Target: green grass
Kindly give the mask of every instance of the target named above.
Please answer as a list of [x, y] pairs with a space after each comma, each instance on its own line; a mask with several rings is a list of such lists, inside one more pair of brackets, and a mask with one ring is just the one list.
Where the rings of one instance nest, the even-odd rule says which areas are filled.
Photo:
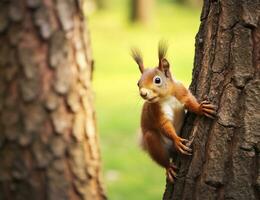
[[171, 64], [171, 68], [175, 77], [186, 85], [190, 82], [193, 63], [194, 51], [194, 40], [199, 24], [199, 11], [173, 4], [168, 3], [157, 5], [154, 15], [153, 21], [147, 26], [143, 26], [139, 24], [131, 24], [128, 20], [128, 15], [127, 1], [116, 6], [111, 6], [108, 10], [96, 12], [89, 17], [88, 23], [91, 34], [91, 39], [95, 64], [94, 79], [93, 84], [95, 95], [95, 105], [97, 113], [98, 127], [100, 135], [103, 171], [105, 186], [109, 199], [116, 200], [156, 200], [161, 199], [165, 185], [165, 171], [151, 161], [149, 157], [138, 147], [138, 139], [140, 113], [142, 102], [138, 94], [138, 89], [136, 84], [140, 76], [137, 66], [130, 56], [130, 48], [137, 45], [143, 51], [145, 66], [153, 66], [157, 65], [157, 46], [158, 42], [161, 38], [165, 38], [169, 43], [168, 57]]

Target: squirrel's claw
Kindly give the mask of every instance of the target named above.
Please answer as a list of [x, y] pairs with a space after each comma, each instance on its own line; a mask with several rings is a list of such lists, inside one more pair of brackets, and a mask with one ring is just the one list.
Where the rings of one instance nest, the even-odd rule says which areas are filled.
[[182, 138], [180, 138], [181, 142], [185, 143], [185, 144], [189, 142], [189, 140]]
[[185, 155], [189, 155], [189, 156], [193, 154], [185, 150], [181, 149], [179, 149], [180, 152]]
[[204, 113], [205, 116], [209, 118], [213, 119], [217, 116], [214, 114], [214, 115], [206, 113]]
[[177, 150], [183, 154], [188, 155], [192, 155], [192, 149], [184, 144], [187, 144], [189, 141], [186, 139], [185, 139], [178, 137], [177, 141], [175, 141], [175, 146]]
[[177, 178], [177, 174], [175, 170], [178, 168], [172, 163], [170, 165], [166, 170], [166, 176], [168, 181], [172, 183], [173, 183], [175, 178]]
[[215, 118], [217, 113], [216, 112], [217, 107], [209, 102], [210, 101], [202, 101], [200, 105], [201, 113], [206, 116], [212, 119], [214, 119]]

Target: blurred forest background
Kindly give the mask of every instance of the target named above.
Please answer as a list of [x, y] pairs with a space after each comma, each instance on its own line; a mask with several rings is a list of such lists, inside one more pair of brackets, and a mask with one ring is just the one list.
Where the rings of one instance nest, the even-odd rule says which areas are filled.
[[100, 136], [103, 169], [105, 186], [107, 191], [108, 198], [114, 200], [128, 200], [139, 199], [156, 200], [161, 199], [164, 190], [165, 180], [165, 171], [156, 165], [138, 146], [138, 137], [140, 116], [142, 101], [138, 93], [138, 89], [136, 85], [140, 75], [138, 68], [130, 56], [130, 49], [133, 45], [139, 47], [143, 53], [145, 66], [153, 67], [157, 65], [157, 45], [159, 40], [163, 38], [167, 40], [169, 44], [168, 58], [171, 64], [171, 69], [174, 76], [188, 86], [191, 80], [191, 76], [193, 64], [195, 36], [198, 30], [201, 5], [201, 0], [140, 0], [145, 2], [144, 11], [147, 15], [141, 21], [133, 22], [134, 16], [132, 0], [86, 0], [85, 8], [88, 18], [88, 23], [90, 32], [95, 64], [93, 83], [95, 94], [98, 128]]

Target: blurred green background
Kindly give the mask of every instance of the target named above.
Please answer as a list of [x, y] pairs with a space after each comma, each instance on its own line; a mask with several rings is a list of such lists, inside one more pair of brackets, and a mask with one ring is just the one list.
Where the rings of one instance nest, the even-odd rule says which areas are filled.
[[95, 4], [88, 4], [88, 24], [91, 36], [91, 40], [95, 64], [93, 84], [95, 95], [95, 106], [97, 113], [97, 123], [100, 136], [102, 159], [103, 175], [108, 198], [112, 200], [156, 200], [161, 199], [165, 186], [165, 171], [154, 163], [150, 159], [138, 146], [138, 140], [140, 113], [143, 102], [138, 94], [137, 82], [140, 76], [140, 74], [137, 66], [130, 56], [130, 49], [133, 45], [139, 47], [143, 53], [145, 66], [156, 66], [158, 62], [157, 57], [157, 49], [158, 41], [163, 38], [167, 40], [169, 44], [168, 58], [171, 64], [171, 69], [174, 76], [188, 86], [191, 80], [191, 75], [193, 63], [195, 36], [198, 30], [199, 23], [200, 5], [195, 6], [186, 1], [184, 4], [180, 1], [166, 0], [154, 0], [153, 8], [148, 22], [144, 24], [140, 22], [133, 23], [130, 21], [131, 11], [131, 0], [105, 0], [105, 8], [101, 9], [95, 9]]

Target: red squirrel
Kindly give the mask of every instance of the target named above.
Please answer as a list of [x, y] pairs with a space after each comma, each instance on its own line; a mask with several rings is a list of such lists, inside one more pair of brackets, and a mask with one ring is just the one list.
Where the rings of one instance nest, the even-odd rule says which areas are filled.
[[141, 73], [141, 77], [138, 84], [140, 96], [145, 100], [142, 110], [141, 119], [141, 145], [144, 150], [148, 152], [152, 159], [158, 164], [166, 169], [166, 173], [167, 179], [171, 182], [173, 182], [176, 175], [176, 167], [170, 160], [170, 152], [176, 150], [187, 155], [191, 155], [192, 149], [185, 144], [189, 141], [179, 136], [185, 115], [185, 109], [200, 115], [204, 115], [210, 118], [214, 118], [216, 111], [215, 112], [216, 107], [207, 101], [202, 101], [200, 104], [195, 97], [191, 93], [183, 84], [173, 78], [170, 71], [170, 65], [167, 59], [165, 58], [167, 50], [167, 44], [164, 42], [160, 42], [158, 50], [159, 63], [157, 67], [153, 68], [146, 68], [144, 67], [142, 55], [138, 49], [132, 49], [132, 57], [138, 65]]

